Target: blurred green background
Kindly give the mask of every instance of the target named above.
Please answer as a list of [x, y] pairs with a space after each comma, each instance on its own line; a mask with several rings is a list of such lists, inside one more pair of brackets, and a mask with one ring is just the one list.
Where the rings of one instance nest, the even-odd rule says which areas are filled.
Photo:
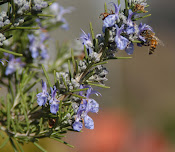
[[[150, 18], [143, 21], [153, 27], [154, 30], [159, 39], [163, 41], [164, 47], [159, 45], [153, 55], [148, 55], [148, 47], [140, 48], [136, 47], [134, 54], [132, 55], [133, 59], [110, 61], [107, 67], [109, 71], [107, 86], [112, 87], [109, 89], [100, 89], [102, 96], [95, 99], [100, 103], [100, 111], [97, 115], [95, 114], [91, 115], [95, 123], [95, 129], [91, 130], [83, 129], [83, 133], [69, 133], [65, 139], [67, 141], [75, 146], [74, 149], [67, 147], [67, 146], [51, 140], [41, 140], [40, 144], [50, 152], [89, 152], [87, 151], [96, 152], [174, 152], [175, 150], [175, 66], [175, 37], [174, 39], [175, 31], [174, 29], [175, 25], [175, 1], [171, 0], [162, 1], [158, 0], [148, 0], [150, 7], [146, 9], [153, 15]], [[64, 31], [59, 29], [51, 33], [52, 37], [61, 43], [70, 40], [78, 39], [81, 33], [80, 28], [84, 30], [86, 33], [89, 32], [89, 22], [91, 21], [96, 34], [102, 33], [102, 21], [99, 17], [100, 13], [104, 12], [103, 8], [104, 2], [109, 2], [111, 1], [97, 0], [71, 0], [59, 0], [59, 4], [65, 7], [71, 6], [76, 7], [72, 14], [64, 15], [70, 25], [70, 31]], [[31, 152], [38, 152], [39, 150], [31, 144], [26, 144], [24, 150]], [[124, 51], [120, 51], [117, 56], [128, 56]], [[0, 151], [11, 151], [10, 146], [6, 146]]]

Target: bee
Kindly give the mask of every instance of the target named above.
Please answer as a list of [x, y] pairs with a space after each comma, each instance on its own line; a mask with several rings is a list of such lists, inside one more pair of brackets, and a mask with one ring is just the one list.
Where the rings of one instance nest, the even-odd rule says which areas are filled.
[[53, 128], [54, 124], [55, 126], [56, 120], [56, 119], [51, 118], [48, 120], [49, 126], [49, 128]]
[[148, 12], [144, 10], [145, 8], [145, 6], [140, 4], [136, 4], [134, 8], [134, 12], [141, 11], [144, 13]]
[[163, 46], [164, 46], [163, 42], [160, 40], [159, 39], [159, 38], [155, 36], [155, 33], [150, 30], [146, 30], [142, 32], [141, 35], [142, 36], [145, 38], [146, 42], [144, 42], [145, 47], [146, 46], [149, 46], [149, 55], [153, 54], [158, 44], [162, 45]]

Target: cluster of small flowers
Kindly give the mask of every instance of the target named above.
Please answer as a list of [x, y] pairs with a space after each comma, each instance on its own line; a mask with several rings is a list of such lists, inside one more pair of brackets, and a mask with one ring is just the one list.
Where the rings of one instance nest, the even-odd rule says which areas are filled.
[[[104, 12], [103, 25], [102, 32], [103, 30], [104, 34], [107, 29], [109, 33], [109, 38], [108, 42], [109, 42], [108, 46], [109, 50], [109, 54], [112, 55], [110, 54], [117, 51], [114, 51], [118, 49], [121, 50], [125, 50], [128, 55], [129, 55], [133, 54], [134, 48], [134, 46], [133, 41], [137, 41], [146, 42], [146, 39], [142, 36], [142, 32], [148, 30], [152, 32], [153, 32], [152, 28], [148, 25], [140, 23], [140, 25], [138, 25], [133, 21], [136, 15], [137, 15], [137, 11], [135, 12], [133, 12], [130, 8], [128, 11], [127, 16], [123, 13], [125, 12], [120, 11], [121, 5], [119, 5], [119, 6], [113, 3], [112, 4], [114, 5], [115, 9], [115, 13], [107, 14], [107, 16]], [[139, 5], [142, 5], [143, 1], [137, 1], [137, 3], [142, 3]], [[136, 1], [134, 1], [135, 4]], [[133, 3], [133, 2], [130, 3], [134, 4]]]
[[56, 24], [54, 23], [62, 22], [63, 24], [62, 23], [61, 28], [65, 29], [66, 30], [70, 29], [69, 28], [69, 26], [67, 20], [62, 16], [65, 14], [70, 13], [72, 12], [74, 8], [73, 7], [69, 7], [65, 9], [64, 7], [60, 5], [56, 2], [55, 2], [48, 8], [50, 8], [50, 12], [54, 15], [55, 15], [55, 17], [51, 19], [50, 18], [50, 22]]
[[30, 6], [28, 1], [26, 0], [14, 0], [14, 2], [17, 8], [17, 14], [22, 15], [29, 10]]
[[6, 12], [4, 11], [3, 10], [0, 14], [0, 28], [1, 28], [6, 25], [10, 24], [10, 22], [9, 17], [8, 17]]
[[16, 18], [14, 24], [15, 27], [18, 26], [24, 22], [24, 18], [22, 17], [18, 17], [20, 18]]
[[[97, 113], [99, 110], [99, 104], [93, 99], [92, 99], [88, 97], [92, 94], [94, 94], [98, 95], [99, 93], [93, 90], [91, 87], [87, 86], [83, 87], [81, 84], [80, 89], [87, 88], [88, 88], [86, 95], [83, 95], [83, 91], [80, 91], [79, 94], [80, 95], [84, 97], [86, 97], [86, 99], [82, 99], [78, 98], [73, 101], [71, 101], [73, 106], [74, 111], [76, 111], [73, 117], [68, 116], [70, 121], [67, 123], [71, 123], [74, 130], [79, 131], [82, 129], [83, 125], [82, 121], [83, 122], [84, 122], [85, 127], [89, 129], [94, 129], [94, 123], [92, 119], [88, 115], [87, 116], [88, 112]], [[57, 113], [59, 109], [59, 105], [60, 101], [58, 97], [57, 99], [57, 91], [58, 91], [55, 86], [53, 88], [49, 88], [51, 89], [51, 94], [48, 93], [47, 88], [46, 82], [43, 82], [42, 80], [42, 92], [37, 94], [37, 102], [39, 106], [44, 106], [49, 104], [50, 106], [50, 111], [52, 114], [56, 114]], [[74, 119], [74, 121], [71, 120]], [[72, 123], [73, 121], [73, 125]]]
[[[99, 95], [99, 93], [93, 90], [92, 87], [88, 86], [83, 87], [81, 84], [80, 89], [85, 88], [87, 87], [88, 89], [86, 93], [86, 96], [83, 95], [83, 91], [81, 91], [80, 90], [79, 95], [86, 97], [86, 99], [82, 99], [80, 102], [79, 106], [73, 106], [76, 107], [76, 114], [74, 116], [75, 121], [74, 122], [72, 125], [74, 130], [79, 131], [81, 131], [83, 126], [83, 121], [85, 126], [85, 127], [89, 129], [94, 129], [94, 123], [91, 117], [88, 116], [88, 112], [97, 113], [99, 110], [99, 104], [93, 99], [89, 97], [92, 93], [93, 94]], [[75, 103], [74, 105], [76, 105]]]
[[[79, 80], [80, 82], [79, 77], [81, 77], [83, 73], [86, 69], [88, 64], [93, 63], [98, 63], [100, 60], [101, 54], [93, 51], [93, 46], [90, 37], [91, 37], [89, 33], [88, 32], [88, 36], [83, 30], [83, 33], [79, 39], [83, 42], [81, 43], [87, 47], [88, 55], [88, 62], [84, 59], [85, 60], [80, 60], [78, 67], [79, 68], [79, 72], [75, 80], [74, 78], [70, 78], [70, 73], [66, 72], [58, 72], [56, 73], [57, 79], [59, 83], [59, 96], [61, 96], [62, 92], [64, 95], [65, 90], [71, 92], [72, 90], [88, 88], [84, 95], [83, 91], [80, 91], [78, 95], [81, 96], [85, 97], [87, 99], [80, 99], [82, 98], [72, 96], [71, 99], [72, 107], [74, 110], [74, 115], [70, 118], [69, 125], [71, 121], [71, 124], [74, 130], [79, 131], [81, 130], [83, 126], [83, 121], [85, 126], [85, 127], [89, 129], [93, 129], [94, 127], [94, 123], [92, 119], [88, 116], [88, 112], [97, 113], [99, 110], [99, 104], [93, 99], [89, 98], [90, 95], [93, 94], [99, 95], [99, 93], [93, 90], [94, 89], [90, 86], [86, 86], [80, 85]], [[51, 98], [48, 93], [47, 90], [46, 84], [47, 83], [43, 82], [43, 92], [38, 94], [37, 97], [37, 101], [39, 106], [44, 106], [47, 102], [49, 100], [50, 107], [50, 111], [51, 113], [56, 114], [59, 108], [59, 99], [55, 98], [55, 95], [52, 95], [52, 91], [53, 92], [51, 87]], [[101, 65], [97, 65], [90, 71], [89, 72], [90, 74], [93, 70], [94, 72], [92, 75], [89, 79], [93, 81], [102, 83], [107, 80], [106, 76], [108, 72], [105, 67]], [[58, 90], [54, 87], [56, 89], [53, 89], [54, 91]]]
[[[111, 14], [107, 13], [107, 15], [104, 14], [102, 31], [106, 34], [108, 31], [108, 41], [105, 45], [106, 38], [101, 34], [97, 34], [96, 37], [98, 44], [98, 51], [92, 42], [90, 33], [86, 34], [82, 29], [82, 34], [80, 38], [82, 45], [86, 47], [87, 55], [84, 59], [79, 61], [78, 68], [78, 73], [76, 73], [75, 79], [71, 78], [70, 73], [66, 72], [61, 72], [57, 73], [57, 77], [59, 82], [59, 92], [61, 97], [65, 90], [70, 92], [75, 89], [82, 89], [87, 88], [87, 92], [80, 91], [78, 95], [86, 98], [72, 97], [70, 98], [72, 105], [73, 110], [74, 108], [74, 115], [72, 118], [72, 126], [74, 130], [78, 131], [82, 130], [83, 124], [84, 122], [85, 127], [90, 129], [94, 129], [94, 123], [92, 119], [88, 116], [88, 112], [98, 113], [99, 109], [99, 104], [93, 99], [89, 97], [92, 94], [100, 94], [93, 90], [92, 86], [86, 86], [81, 84], [81, 79], [83, 79], [85, 75], [91, 75], [87, 78], [93, 82], [98, 82], [102, 84], [107, 80], [106, 76], [108, 73], [107, 69], [103, 65], [97, 64], [93, 69], [86, 71], [89, 65], [93, 65], [102, 61], [102, 53], [107, 58], [113, 56], [117, 49], [121, 50], [125, 50], [129, 55], [133, 53], [134, 49], [133, 41], [139, 41], [143, 42], [137, 44], [141, 46], [148, 43], [146, 39], [143, 34], [143, 32], [148, 30], [153, 32], [152, 28], [148, 25], [140, 23], [138, 26], [134, 21], [135, 15], [137, 15], [137, 11], [133, 11], [130, 9], [127, 10], [127, 13], [120, 10], [121, 5], [117, 5], [112, 3], [116, 9], [114, 14], [111, 10]], [[49, 100], [51, 113], [56, 114], [58, 110], [59, 104], [59, 99], [55, 98], [55, 94], [53, 94], [54, 91], [57, 92], [56, 86], [53, 90], [51, 87], [51, 97], [48, 97], [49, 95], [47, 91], [43, 87], [43, 92], [37, 95], [38, 99], [38, 105], [43, 106]], [[137, 1], [137, 4], [146, 5], [146, 1]], [[103, 49], [106, 44], [105, 49], [108, 48], [104, 54], [100, 51]], [[132, 5], [136, 5], [136, 1], [131, 1]], [[58, 7], [56, 4], [52, 7]]]
[[106, 78], [107, 73], [108, 75], [108, 70], [103, 66], [101, 65], [99, 65], [95, 67], [95, 70], [94, 75], [93, 75], [88, 79], [96, 81], [102, 84], [104, 84], [104, 80], [105, 81], [109, 80]]
[[43, 82], [42, 80], [42, 92], [37, 94], [37, 102], [39, 106], [44, 106], [48, 104], [47, 101], [49, 100], [50, 107], [50, 111], [52, 114], [56, 114], [59, 108], [59, 102], [60, 102], [57, 98], [57, 91], [58, 91], [55, 86], [52, 88], [50, 88], [51, 92], [50, 96], [49, 93], [47, 91], [47, 86], [46, 82]]
[[41, 11], [42, 9], [47, 7], [48, 5], [48, 3], [42, 0], [33, 0], [34, 5], [32, 7], [33, 10], [36, 11]]
[[79, 63], [78, 68], [79, 66], [79, 71], [82, 72], [84, 72], [85, 71], [87, 67], [87, 63], [86, 60], [80, 60]]
[[67, 85], [69, 91], [74, 90], [72, 89], [77, 89], [81, 86], [80, 85], [77, 81], [76, 79], [72, 78], [70, 79], [69, 73], [67, 72], [57, 72], [56, 74], [59, 82], [59, 86], [60, 90], [65, 90]]
[[134, 5], [139, 4], [143, 6], [147, 6], [147, 4], [146, 0], [128, 0], [128, 2], [130, 6]]
[[[10, 24], [10, 22], [9, 17], [8, 17], [6, 12], [4, 11], [3, 10], [0, 14], [0, 28], [1, 28], [9, 24]], [[5, 38], [4, 34], [0, 33], [0, 46], [2, 46], [4, 41], [6, 40], [6, 36]]]
[[45, 45], [46, 41], [47, 40], [49, 39], [49, 35], [47, 31], [45, 29], [41, 28], [34, 34], [28, 34], [29, 44], [29, 50], [31, 53], [32, 58], [35, 59], [41, 56], [43, 60], [44, 59], [48, 59], [49, 57], [46, 44]]
[[1, 32], [0, 35], [0, 46], [2, 46], [4, 41], [6, 40], [6, 38]]

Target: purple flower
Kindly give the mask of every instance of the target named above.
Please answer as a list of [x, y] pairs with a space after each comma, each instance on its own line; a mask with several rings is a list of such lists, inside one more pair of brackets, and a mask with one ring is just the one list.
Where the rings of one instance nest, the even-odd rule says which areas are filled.
[[50, 112], [54, 114], [56, 114], [59, 108], [59, 103], [60, 101], [56, 98], [56, 94], [57, 90], [55, 86], [54, 87], [53, 89], [51, 88], [50, 87], [51, 91], [51, 100], [49, 101], [50, 105]]
[[131, 41], [130, 43], [126, 48], [125, 50], [128, 55], [129, 55], [133, 54], [134, 50], [134, 45]]
[[124, 28], [124, 24], [119, 28], [116, 24], [116, 34], [115, 41], [118, 49], [123, 50], [126, 48], [129, 42], [130, 41], [126, 38], [122, 36], [121, 35], [122, 32]]
[[62, 27], [61, 28], [65, 29], [66, 30], [70, 29], [69, 28], [68, 22], [67, 21], [63, 16], [64, 14], [71, 13], [74, 8], [73, 7], [69, 7], [65, 9], [64, 7], [59, 5], [58, 3], [54, 2], [50, 7], [51, 12], [56, 16], [55, 19], [50, 20], [53, 22], [61, 22], [64, 24], [60, 26]]
[[39, 55], [38, 47], [38, 43], [36, 43], [36, 38], [33, 34], [29, 34], [28, 36], [30, 44], [29, 47], [30, 53], [31, 51], [32, 58], [34, 58], [34, 59], [38, 57]]
[[90, 37], [91, 39], [90, 33], [87, 34], [81, 29], [83, 33], [82, 34], [80, 38], [81, 41], [84, 46], [85, 44], [86, 49], [88, 49], [90, 55], [92, 53], [93, 49], [92, 50], [93, 46], [93, 42], [92, 44]]
[[111, 2], [114, 6], [115, 8], [115, 14], [108, 15], [104, 20], [103, 22], [103, 26], [102, 31], [105, 32], [105, 30], [107, 27], [111, 27], [115, 25], [116, 21], [117, 19], [118, 21], [119, 15], [118, 17], [119, 13], [119, 12], [121, 5], [118, 6], [118, 4], [116, 5], [115, 3]]
[[45, 83], [42, 79], [42, 92], [37, 94], [37, 102], [39, 106], [44, 106], [46, 104], [49, 94], [47, 91], [47, 86], [46, 81]]
[[130, 14], [128, 14], [127, 25], [130, 26], [134, 26], [134, 24], [132, 20], [132, 16], [136, 14], [134, 11], [133, 13], [131, 9], [130, 8], [128, 13]]
[[73, 129], [76, 131], [81, 131], [83, 127], [83, 126], [82, 122], [78, 121], [75, 121], [73, 124]]
[[9, 75], [13, 73], [17, 70], [21, 70], [22, 68], [22, 67], [26, 64], [22, 62], [20, 58], [14, 58], [14, 56], [13, 55], [9, 55], [9, 60], [5, 73], [5, 75]]
[[84, 123], [86, 128], [90, 129], [94, 129], [94, 123], [92, 119], [92, 118], [87, 115], [84, 117]]
[[[42, 29], [39, 31], [42, 33], [38, 36], [34, 36], [33, 34], [29, 34], [28, 36], [30, 45], [29, 43], [29, 49], [31, 53], [32, 57], [32, 58], [36, 59], [40, 54], [42, 58], [45, 59], [49, 57], [47, 51], [46, 45], [44, 43], [49, 37], [48, 33], [44, 31], [46, 30]], [[40, 53], [38, 52], [41, 51]]]
[[[92, 118], [87, 115], [89, 113], [87, 112], [97, 113], [99, 110], [99, 104], [93, 99], [92, 99], [88, 97], [92, 94], [99, 94], [98, 92], [94, 91], [91, 87], [87, 86], [89, 88], [86, 93], [86, 99], [82, 99], [81, 103], [77, 112], [77, 116], [75, 122], [73, 124], [73, 129], [77, 131], [80, 131], [82, 128], [82, 122], [80, 121], [84, 120], [84, 124], [86, 128], [90, 129], [94, 129], [94, 123], [92, 119]], [[83, 92], [81, 91], [79, 94], [83, 96]], [[80, 89], [85, 88], [87, 88], [82, 86], [81, 85]]]
[[131, 34], [135, 32], [134, 22], [132, 20], [132, 16], [136, 14], [135, 12], [131, 12], [133, 11], [129, 9], [129, 12], [127, 21], [127, 25], [128, 27], [126, 29], [127, 34]]

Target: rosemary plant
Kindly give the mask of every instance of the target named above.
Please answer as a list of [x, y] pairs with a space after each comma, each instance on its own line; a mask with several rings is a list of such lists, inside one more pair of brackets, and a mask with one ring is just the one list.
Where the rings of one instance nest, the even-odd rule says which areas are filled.
[[[143, 0], [125, 0], [125, 8], [121, 9], [120, 0], [115, 3], [111, 2], [113, 8], [109, 10], [105, 3], [105, 11], [101, 15], [103, 23], [102, 30], [102, 34], [95, 34], [91, 22], [90, 25], [90, 33], [86, 34], [83, 30], [80, 39], [82, 45], [80, 48], [83, 52], [71, 49], [71, 52], [68, 45], [63, 45], [58, 48], [58, 55], [53, 63], [49, 63], [49, 52], [48, 41], [50, 37], [48, 32], [54, 28], [59, 27], [64, 29], [68, 29], [68, 24], [63, 14], [72, 12], [73, 8], [71, 7], [65, 9], [56, 2], [39, 0], [1, 0], [0, 5], [8, 10], [0, 12], [0, 53], [1, 63], [0, 84], [5, 88], [7, 93], [0, 98], [0, 132], [7, 135], [7, 139], [2, 137], [3, 142], [0, 147], [1, 149], [9, 141], [15, 151], [23, 151], [21, 144], [31, 142], [42, 151], [47, 151], [38, 144], [39, 139], [48, 137], [72, 147], [72, 146], [61, 139], [69, 131], [73, 131], [80, 132], [84, 126], [89, 129], [94, 129], [94, 124], [93, 119], [87, 115], [89, 112], [96, 113], [99, 111], [99, 103], [90, 97], [91, 94], [102, 95], [93, 89], [95, 87], [110, 88], [103, 83], [107, 80], [108, 71], [104, 66], [110, 59], [129, 59], [132, 57], [119, 57], [115, 54], [120, 50], [125, 50], [128, 55], [134, 54], [134, 43], [140, 46], [149, 46], [149, 54], [153, 53], [158, 43], [157, 39], [153, 30], [149, 25], [135, 22], [151, 15], [143, 15], [148, 12], [145, 10], [149, 5]], [[37, 85], [38, 83], [42, 84], [42, 91]], [[68, 69], [62, 67], [66, 62]]]

